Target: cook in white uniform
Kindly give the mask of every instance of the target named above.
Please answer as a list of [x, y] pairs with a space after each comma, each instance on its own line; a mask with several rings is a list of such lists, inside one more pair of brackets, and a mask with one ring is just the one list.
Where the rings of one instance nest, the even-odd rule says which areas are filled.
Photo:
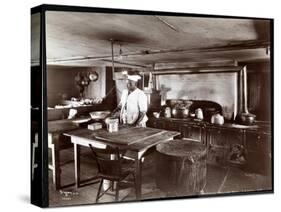
[[120, 103], [119, 102], [118, 108], [121, 109], [120, 115], [120, 119], [123, 124], [134, 125], [142, 127], [146, 127], [146, 123], [148, 119], [146, 115], [147, 109], [148, 107], [147, 102], [147, 98], [144, 92], [138, 88], [137, 87], [137, 81], [142, 78], [138, 75], [128, 75], [127, 78], [127, 89], [123, 90]]

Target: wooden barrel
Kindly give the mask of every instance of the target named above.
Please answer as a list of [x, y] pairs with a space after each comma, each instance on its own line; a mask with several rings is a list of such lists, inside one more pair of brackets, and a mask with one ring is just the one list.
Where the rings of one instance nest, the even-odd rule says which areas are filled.
[[178, 196], [189, 195], [194, 195], [199, 194], [201, 190], [205, 187], [206, 183], [206, 158], [207, 154], [206, 147], [202, 144], [193, 140], [173, 140], [169, 142], [157, 145], [156, 150], [156, 184], [159, 189], [169, 194]]

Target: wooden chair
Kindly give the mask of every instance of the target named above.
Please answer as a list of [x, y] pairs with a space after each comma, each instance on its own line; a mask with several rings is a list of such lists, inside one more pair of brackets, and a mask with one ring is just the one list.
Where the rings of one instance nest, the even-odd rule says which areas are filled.
[[[97, 176], [101, 179], [99, 186], [98, 191], [96, 198], [96, 203], [104, 194], [113, 195], [107, 192], [111, 189], [114, 190], [114, 184], [116, 181], [115, 197], [115, 201], [119, 201], [119, 190], [130, 187], [134, 186], [136, 192], [136, 184], [134, 172], [135, 172], [134, 163], [133, 161], [124, 159], [120, 155], [119, 149], [106, 146], [104, 149], [93, 147], [90, 143], [90, 147], [92, 151], [98, 167], [98, 172]], [[108, 180], [111, 181], [111, 185], [105, 191], [101, 192], [104, 180]], [[126, 178], [131, 175], [133, 178], [133, 182], [127, 181], [126, 182]], [[122, 200], [126, 198], [125, 196]]]

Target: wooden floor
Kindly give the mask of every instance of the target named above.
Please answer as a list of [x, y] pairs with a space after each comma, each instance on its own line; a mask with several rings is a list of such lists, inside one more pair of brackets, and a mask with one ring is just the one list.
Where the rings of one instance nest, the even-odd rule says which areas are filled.
[[[271, 190], [271, 177], [267, 177], [259, 174], [251, 173], [247, 173], [235, 167], [227, 168], [217, 167], [219, 166], [208, 165], [207, 170], [207, 184], [202, 195], [238, 192], [245, 192], [261, 190]], [[79, 204], [91, 204], [95, 203], [95, 199], [98, 188], [98, 184], [92, 184], [76, 189], [72, 186], [64, 188], [59, 191], [55, 191], [52, 181], [52, 174], [49, 170], [49, 206], [81, 205]], [[154, 165], [153, 167], [154, 159], [154, 155], [152, 154], [145, 159], [143, 169], [143, 176], [142, 195], [143, 199], [155, 199], [169, 197], [169, 196], [157, 188], [155, 182]], [[61, 168], [61, 173], [62, 185], [74, 184], [74, 174], [73, 151], [69, 149], [61, 151], [61, 161], [70, 161]], [[82, 148], [81, 165], [81, 180], [85, 180], [94, 176], [97, 170], [92, 154], [88, 148]], [[126, 197], [124, 201], [135, 201], [134, 190], [129, 188], [120, 192], [120, 198]], [[109, 195], [104, 195], [99, 202], [101, 203], [110, 202], [114, 202], [114, 197]]]

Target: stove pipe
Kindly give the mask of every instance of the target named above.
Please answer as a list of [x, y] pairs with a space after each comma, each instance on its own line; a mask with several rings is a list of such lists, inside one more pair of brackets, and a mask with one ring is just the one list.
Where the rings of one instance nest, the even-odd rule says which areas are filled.
[[250, 125], [254, 123], [256, 115], [249, 113], [248, 108], [248, 97], [247, 92], [248, 94], [247, 85], [247, 69], [245, 65], [241, 71], [240, 70], [239, 76], [240, 88], [240, 92], [239, 97], [240, 95], [239, 102], [240, 100], [239, 108], [239, 112], [236, 119], [238, 123], [243, 124]]

